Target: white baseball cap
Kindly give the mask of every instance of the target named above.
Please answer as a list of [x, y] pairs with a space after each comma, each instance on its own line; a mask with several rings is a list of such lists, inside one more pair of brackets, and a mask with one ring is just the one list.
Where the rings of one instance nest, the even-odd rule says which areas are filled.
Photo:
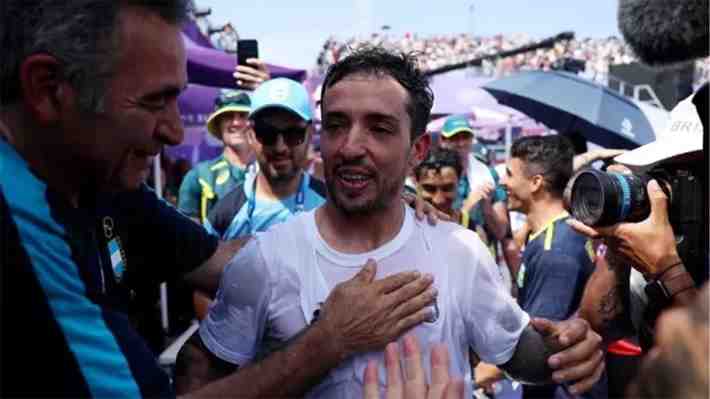
[[703, 150], [703, 126], [696, 107], [693, 101], [694, 94], [678, 103], [671, 113], [667, 127], [657, 135], [656, 140], [615, 157], [616, 162], [626, 165], [644, 167], [679, 156]]

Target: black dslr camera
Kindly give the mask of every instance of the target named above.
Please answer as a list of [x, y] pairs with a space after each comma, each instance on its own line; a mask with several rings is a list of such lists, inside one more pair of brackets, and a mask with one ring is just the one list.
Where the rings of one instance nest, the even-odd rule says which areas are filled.
[[644, 174], [626, 174], [612, 173], [591, 169], [582, 170], [573, 176], [567, 187], [565, 199], [574, 218], [592, 227], [608, 226], [622, 222], [640, 222], [650, 215], [650, 204], [646, 188], [648, 182], [652, 179], [656, 180], [669, 198], [668, 210], [670, 223], [675, 233], [679, 253], [684, 260], [693, 259], [701, 259], [705, 232], [703, 198], [704, 181], [707, 177], [701, 165], [696, 168], [687, 164], [675, 166], [671, 164], [654, 168]]
[[652, 179], [656, 180], [669, 198], [669, 220], [674, 227], [687, 222], [702, 220], [702, 188], [696, 172], [686, 169], [664, 167], [654, 169], [644, 174], [631, 174], [609, 173], [592, 169], [586, 169], [577, 173], [570, 182], [571, 186], [569, 202], [572, 214], [577, 219], [590, 226], [607, 226], [622, 222], [638, 222], [647, 218], [650, 213], [650, 204], [646, 188], [648, 182]]

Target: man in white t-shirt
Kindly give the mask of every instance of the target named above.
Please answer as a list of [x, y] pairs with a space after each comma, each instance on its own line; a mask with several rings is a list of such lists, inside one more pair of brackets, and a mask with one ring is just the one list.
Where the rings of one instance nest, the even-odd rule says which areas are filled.
[[[356, 274], [366, 262], [378, 262], [378, 279], [412, 267], [433, 277], [436, 290], [431, 295], [431, 306], [414, 313], [428, 312], [430, 318], [412, 330], [427, 355], [433, 343], [443, 342], [449, 347], [452, 374], [464, 378], [470, 390], [469, 347], [483, 360], [500, 366], [520, 380], [536, 382], [550, 381], [552, 371], [547, 364], [557, 367], [555, 382], [578, 381], [572, 390], [589, 388], [602, 371], [600, 338], [580, 319], [555, 323], [531, 319], [504, 290], [492, 257], [476, 234], [453, 223], [440, 223], [436, 226], [420, 223], [400, 199], [407, 169], [423, 160], [431, 140], [424, 134], [433, 98], [428, 85], [409, 56], [392, 54], [380, 48], [367, 48], [354, 53], [331, 68], [323, 86], [323, 128], [321, 143], [328, 197], [326, 204], [316, 210], [301, 214], [254, 237], [226, 268], [217, 298], [198, 333], [212, 363], [243, 366], [304, 331], [314, 320], [332, 317], [320, 307], [334, 287]], [[308, 393], [306, 397], [362, 398], [364, 372], [369, 359], [382, 362], [383, 352], [362, 353], [344, 359]], [[384, 370], [380, 370], [380, 384], [385, 384]], [[407, 313], [407, 309], [396, 308], [395, 313]]]

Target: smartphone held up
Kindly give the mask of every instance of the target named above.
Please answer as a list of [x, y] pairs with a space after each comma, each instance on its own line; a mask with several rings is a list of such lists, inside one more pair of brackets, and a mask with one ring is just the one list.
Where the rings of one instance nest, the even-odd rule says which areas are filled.
[[248, 65], [246, 61], [252, 58], [259, 58], [258, 49], [258, 44], [257, 40], [253, 39], [245, 39], [243, 40], [239, 40], [237, 46], [237, 57], [238, 65]]

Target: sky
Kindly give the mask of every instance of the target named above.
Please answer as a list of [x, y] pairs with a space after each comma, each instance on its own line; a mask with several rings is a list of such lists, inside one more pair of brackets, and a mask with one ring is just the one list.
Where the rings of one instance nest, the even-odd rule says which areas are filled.
[[325, 40], [332, 35], [340, 39], [379, 31], [384, 24], [390, 26], [389, 35], [400, 35], [409, 32], [422, 36], [438, 34], [469, 33], [486, 36], [502, 33], [526, 33], [535, 38], [546, 38], [563, 31], [574, 30], [578, 38], [620, 36], [616, 22], [617, 0], [580, 1], [576, 0], [437, 0], [433, 1], [411, 0], [311, 0], [293, 1], [289, 0], [251, 1], [219, 0], [195, 0], [197, 7], [210, 7], [213, 13], [207, 18], [217, 26], [229, 21], [237, 28], [241, 38], [258, 39], [261, 58], [270, 63], [297, 68], [312, 68]]

